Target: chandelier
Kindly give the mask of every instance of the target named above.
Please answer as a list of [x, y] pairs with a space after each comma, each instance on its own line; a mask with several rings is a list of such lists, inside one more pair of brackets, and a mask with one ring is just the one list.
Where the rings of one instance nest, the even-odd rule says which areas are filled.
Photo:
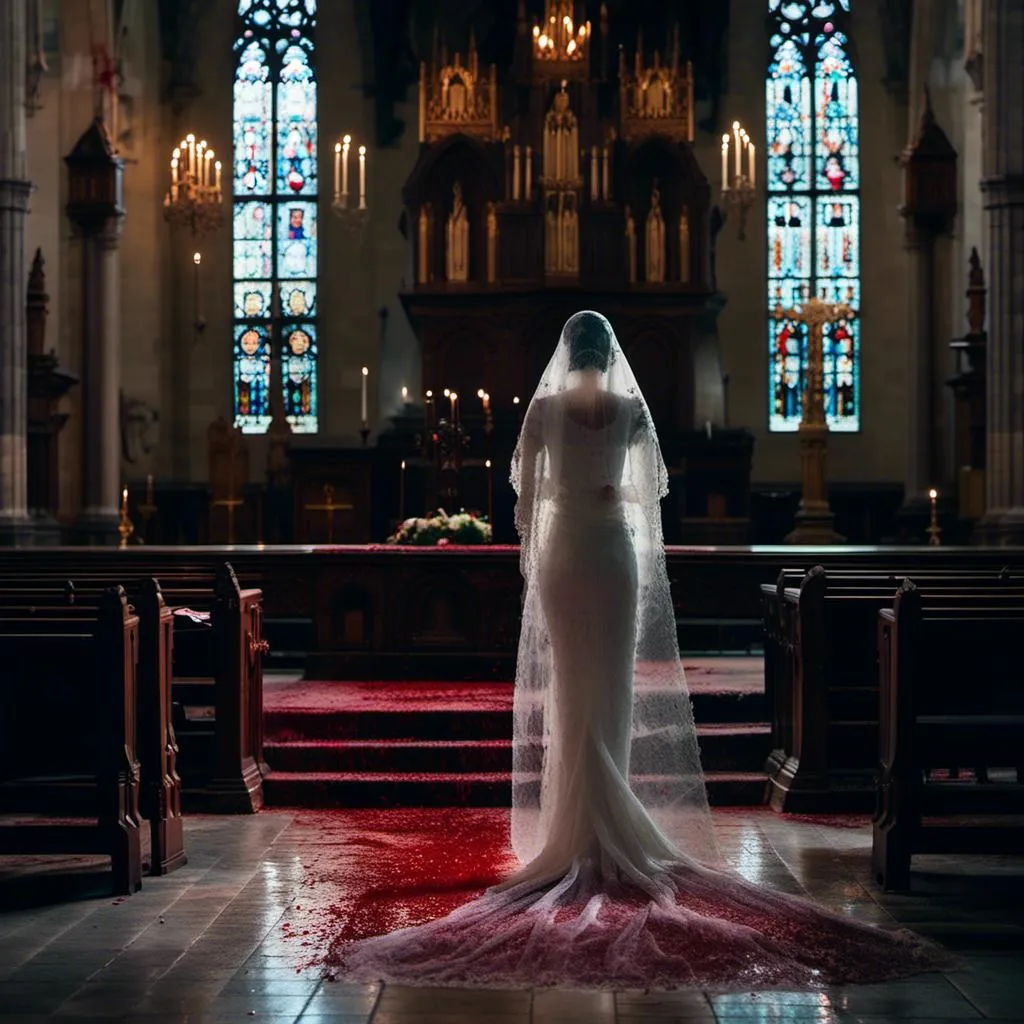
[[537, 59], [561, 62], [566, 61], [583, 61], [586, 55], [586, 46], [591, 34], [591, 26], [589, 21], [577, 26], [574, 19], [574, 4], [568, 0], [547, 0], [544, 20], [533, 27], [534, 55]]
[[352, 147], [352, 136], [346, 133], [341, 142], [335, 143], [334, 154], [334, 193], [332, 209], [348, 230], [354, 233], [362, 231], [368, 220], [369, 213], [366, 200], [366, 175], [367, 149], [365, 145], [358, 145], [358, 197], [350, 206], [349, 171], [350, 154]]
[[[733, 121], [732, 134], [726, 133], [722, 134], [721, 159], [722, 187], [721, 192], [723, 214], [734, 211], [737, 215], [737, 239], [744, 240], [747, 215], [755, 197], [756, 169], [756, 147], [738, 121]], [[732, 159], [730, 162], [730, 148], [732, 148]]]
[[208, 147], [206, 140], [197, 141], [191, 132], [174, 148], [170, 162], [170, 187], [164, 198], [164, 215], [168, 222], [188, 227], [194, 236], [201, 236], [220, 227], [223, 223], [222, 163], [216, 159], [214, 150]]

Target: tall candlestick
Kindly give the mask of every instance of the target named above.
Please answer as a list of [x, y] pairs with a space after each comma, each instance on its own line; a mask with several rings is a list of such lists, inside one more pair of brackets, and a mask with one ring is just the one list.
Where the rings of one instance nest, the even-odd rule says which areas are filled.
[[597, 201], [599, 197], [599, 165], [598, 148], [596, 145], [591, 147], [591, 164], [590, 169], [591, 201]]
[[728, 161], [729, 135], [724, 132], [722, 136], [721, 159], [722, 190], [726, 192], [729, 188], [728, 173]]
[[342, 164], [342, 184], [341, 189], [343, 205], [347, 207], [348, 187], [348, 161], [351, 138], [349, 135], [344, 135], [343, 140], [342, 153], [343, 157]]
[[401, 523], [404, 519], [405, 480], [406, 462], [404, 459], [401, 461], [400, 478], [399, 507], [399, 520]]
[[512, 201], [519, 201], [520, 197], [520, 147], [517, 143], [513, 148], [512, 192]]
[[604, 145], [602, 153], [602, 200], [608, 200], [610, 196], [609, 181], [610, 174], [609, 169], [610, 160], [608, 147]]
[[492, 461], [488, 458], [485, 462], [487, 474], [488, 509], [487, 518], [493, 529], [493, 480]]
[[455, 423], [457, 394], [449, 390], [448, 395], [450, 403], [450, 420], [453, 426]]
[[362, 144], [359, 148], [359, 209], [366, 209], [366, 147]]
[[361, 420], [364, 427], [368, 424], [368, 409], [367, 380], [369, 371], [367, 366], [363, 366], [361, 372]]
[[336, 200], [340, 193], [340, 175], [341, 153], [342, 148], [340, 143], [336, 143], [334, 149], [334, 196]]
[[434, 397], [432, 390], [427, 390], [425, 394], [425, 432], [429, 435], [433, 429], [435, 417]]
[[194, 271], [195, 326], [198, 331], [203, 321], [202, 309], [201, 280], [200, 270], [202, 257], [199, 251], [193, 253]]
[[151, 506], [153, 503], [153, 474], [147, 474], [146, 485], [146, 503]]
[[532, 148], [528, 144], [525, 149], [524, 172], [524, 190], [523, 199], [527, 202], [531, 200], [532, 184]]
[[733, 121], [733, 141], [735, 148], [734, 160], [735, 164], [734, 174], [737, 179], [741, 176], [741, 155], [740, 138], [739, 134], [740, 130], [740, 126], [738, 121]]

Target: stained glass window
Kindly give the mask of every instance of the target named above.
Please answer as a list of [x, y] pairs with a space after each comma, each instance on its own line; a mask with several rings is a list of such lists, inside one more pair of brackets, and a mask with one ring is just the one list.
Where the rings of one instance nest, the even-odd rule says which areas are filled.
[[[316, 0], [238, 0], [234, 97], [233, 224], [234, 372], [235, 425], [247, 433], [264, 433], [272, 420], [272, 402], [280, 406], [295, 433], [315, 433], [318, 427], [317, 374], [317, 332], [318, 138], [315, 54]], [[279, 374], [271, 374], [271, 360], [276, 357]], [[277, 379], [276, 394], [271, 395], [271, 380]]]
[[[768, 0], [771, 30], [769, 67], [766, 82], [769, 400], [769, 428], [774, 431], [795, 431], [800, 423], [807, 366], [807, 341], [804, 326], [775, 314], [776, 308], [799, 305], [813, 293], [829, 301], [844, 302], [860, 314], [860, 217], [859, 114], [857, 81], [845, 30], [851, 0]], [[860, 315], [827, 326], [823, 342], [823, 377], [826, 414], [831, 430], [856, 432], [860, 426]]]

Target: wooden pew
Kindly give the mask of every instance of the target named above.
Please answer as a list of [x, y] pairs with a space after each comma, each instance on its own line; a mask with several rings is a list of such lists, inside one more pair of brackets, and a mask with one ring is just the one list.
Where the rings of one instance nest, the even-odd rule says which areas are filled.
[[[178, 748], [171, 720], [170, 670], [173, 646], [173, 624], [171, 610], [165, 603], [158, 582], [152, 578], [141, 580], [132, 598], [139, 623], [136, 707], [137, 711], [137, 753], [141, 768], [140, 809], [151, 830], [151, 875], [165, 874], [186, 863], [181, 808], [181, 783], [176, 766]], [[0, 622], [15, 622], [26, 632], [45, 630], [51, 618], [58, 617], [63, 621], [86, 621], [95, 615], [106, 588], [102, 584], [77, 591], [71, 581], [56, 589], [47, 580], [35, 587], [20, 581], [14, 587], [0, 579]]]
[[[799, 586], [789, 586], [797, 574], [784, 572], [776, 585], [762, 587], [766, 690], [772, 714], [772, 751], [765, 765], [770, 781], [770, 800], [775, 809], [795, 812], [867, 810], [873, 805], [877, 722], [877, 651], [878, 611], [889, 603], [904, 574], [827, 573], [817, 566], [799, 580]], [[1005, 597], [1024, 592], [1024, 580], [1005, 571], [998, 574], [981, 574], [974, 572], [921, 574], [921, 585], [937, 599], [976, 592], [998, 593]]]
[[[123, 588], [115, 587], [104, 592], [93, 615], [37, 617], [26, 629], [17, 619], [0, 623], [0, 799], [21, 779], [33, 779], [32, 785], [60, 784], [70, 775], [87, 778], [95, 794], [96, 820], [23, 820], [0, 825], [0, 853], [98, 853], [110, 855], [113, 891], [128, 895], [141, 887], [142, 859], [139, 818], [139, 766], [136, 756], [136, 665], [140, 622], [128, 604]], [[16, 816], [24, 816], [24, 808], [13, 808]]]
[[[230, 565], [224, 562], [212, 577], [208, 572], [170, 573], [160, 579], [165, 600], [176, 613], [186, 607], [209, 615], [208, 625], [197, 625], [175, 613], [172, 680], [173, 726], [180, 752], [177, 763], [182, 782], [182, 805], [185, 810], [219, 813], [253, 813], [262, 807], [262, 773], [267, 769], [263, 761], [262, 658], [268, 647], [262, 636], [262, 592], [256, 589], [242, 590]], [[0, 603], [28, 593], [36, 603], [61, 602], [70, 591], [80, 603], [106, 583], [108, 574], [78, 572], [70, 583], [58, 575], [25, 577], [0, 572]]]
[[[1020, 668], [1020, 638], [1024, 629], [1024, 599], [994, 603], [986, 595], [963, 599], [958, 607], [936, 603], [909, 579], [900, 586], [891, 608], [881, 609], [879, 634], [881, 703], [880, 766], [873, 831], [872, 874], [884, 890], [909, 888], [912, 855], [930, 852], [1024, 853], [1024, 680]], [[938, 773], [935, 768], [965, 765], [983, 769], [967, 780], [951, 771]]]

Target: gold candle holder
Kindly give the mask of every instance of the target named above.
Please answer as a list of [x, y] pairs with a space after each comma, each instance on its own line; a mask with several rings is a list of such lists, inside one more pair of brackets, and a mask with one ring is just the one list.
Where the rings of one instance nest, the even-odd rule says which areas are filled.
[[120, 510], [120, 520], [118, 525], [119, 543], [119, 549], [127, 548], [129, 539], [134, 532], [134, 526], [128, 515], [128, 490], [125, 486], [122, 491], [122, 498]]
[[926, 531], [929, 535], [928, 546], [940, 546], [941, 542], [940, 538], [941, 532], [941, 528], [938, 524], [937, 513], [937, 505], [938, 491], [933, 488], [929, 490], [930, 506], [930, 522]]

